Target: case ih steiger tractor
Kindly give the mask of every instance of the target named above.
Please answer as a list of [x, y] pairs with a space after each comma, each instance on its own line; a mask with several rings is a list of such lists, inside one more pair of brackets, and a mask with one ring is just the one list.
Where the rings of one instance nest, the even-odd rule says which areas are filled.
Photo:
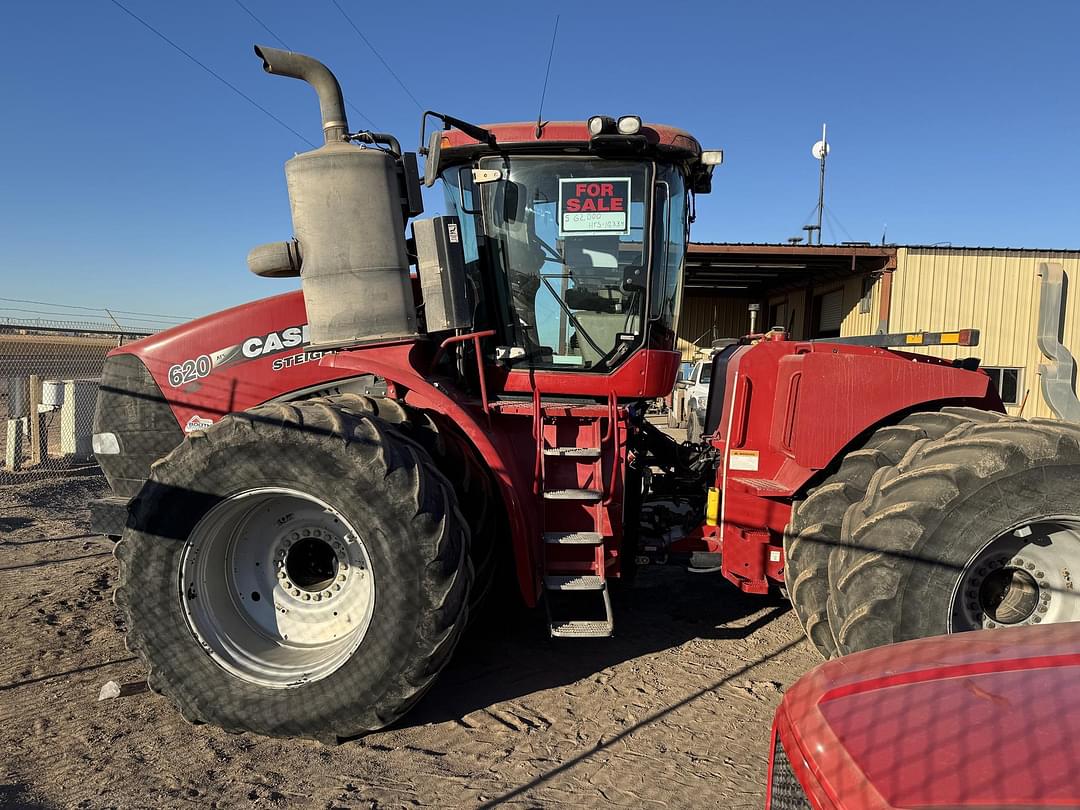
[[248, 266], [261, 277], [299, 277], [303, 289], [226, 310], [115, 350], [105, 362], [93, 446], [114, 494], [92, 507], [95, 528], [120, 536], [118, 601], [128, 616], [128, 644], [146, 661], [150, 686], [174, 701], [186, 717], [234, 730], [335, 740], [382, 727], [404, 714], [433, 682], [494, 583], [513, 580], [526, 606], [546, 605], [552, 636], [608, 636], [614, 628], [610, 588], [645, 563], [672, 561], [717, 571], [748, 594], [787, 589], [813, 643], [827, 656], [903, 638], [987, 626], [1077, 618], [1070, 564], [1077, 554], [1077, 432], [1059, 425], [1007, 419], [987, 376], [974, 367], [888, 350], [889, 343], [974, 342], [971, 332], [877, 337], [857, 343], [793, 341], [777, 329], [716, 353], [702, 444], [678, 444], [645, 422], [645, 403], [670, 393], [678, 367], [675, 322], [694, 194], [708, 192], [719, 156], [679, 129], [599, 116], [580, 123], [474, 125], [437, 112], [423, 115], [442, 123], [426, 142], [423, 183], [443, 183], [449, 215], [423, 220], [417, 159], [388, 134], [349, 131], [337, 81], [325, 66], [303, 55], [257, 47], [267, 72], [307, 80], [318, 93], [326, 144], [285, 164], [295, 239], [253, 249]]

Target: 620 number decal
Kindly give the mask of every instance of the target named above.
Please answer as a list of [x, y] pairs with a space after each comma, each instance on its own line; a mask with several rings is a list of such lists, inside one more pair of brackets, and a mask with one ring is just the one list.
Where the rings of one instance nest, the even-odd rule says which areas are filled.
[[178, 387], [193, 382], [210, 374], [213, 366], [211, 358], [207, 355], [202, 355], [193, 360], [186, 360], [182, 363], [171, 366], [168, 373], [169, 384], [173, 387]]

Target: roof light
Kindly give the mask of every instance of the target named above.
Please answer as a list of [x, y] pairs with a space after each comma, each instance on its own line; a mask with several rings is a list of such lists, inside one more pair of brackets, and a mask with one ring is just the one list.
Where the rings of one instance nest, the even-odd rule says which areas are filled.
[[618, 132], [623, 135], [633, 135], [638, 133], [641, 128], [641, 119], [637, 116], [623, 116], [618, 119], [617, 127]]
[[614, 123], [613, 119], [607, 116], [593, 116], [588, 119], [587, 126], [589, 132], [591, 136], [597, 136], [604, 133], [607, 130], [611, 128]]
[[700, 159], [702, 164], [710, 166], [722, 165], [724, 155], [723, 150], [706, 150], [701, 152], [701, 156]]

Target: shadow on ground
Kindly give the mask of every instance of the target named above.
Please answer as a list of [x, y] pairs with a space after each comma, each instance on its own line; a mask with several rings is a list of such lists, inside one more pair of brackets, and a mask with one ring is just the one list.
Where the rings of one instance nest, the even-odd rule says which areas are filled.
[[424, 699], [395, 728], [401, 728], [452, 720], [502, 701], [514, 700], [538, 691], [568, 685], [628, 660], [674, 648], [694, 639], [732, 640], [744, 638], [788, 611], [791, 605], [777, 597], [745, 595], [718, 574], [691, 574], [676, 565], [642, 569], [633, 588], [614, 597], [615, 635], [608, 639], [550, 639], [543, 609], [529, 611], [503, 598], [485, 607], [485, 615], [473, 625], [460, 644], [450, 664]]

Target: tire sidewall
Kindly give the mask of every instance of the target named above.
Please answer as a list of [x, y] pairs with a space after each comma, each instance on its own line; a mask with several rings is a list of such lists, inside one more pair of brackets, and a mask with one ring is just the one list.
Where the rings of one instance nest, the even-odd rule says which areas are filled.
[[[900, 588], [903, 596], [895, 641], [949, 633], [953, 591], [967, 564], [993, 539], [1018, 526], [1052, 516], [1077, 515], [1080, 489], [1080, 464], [1064, 464], [1032, 467], [994, 480], [950, 506], [942, 521], [914, 548], [912, 560]], [[1077, 550], [1078, 570], [1080, 574], [1080, 546]]]
[[[196, 708], [203, 717], [226, 728], [240, 727], [275, 735], [315, 735], [331, 725], [354, 720], [365, 727], [376, 728], [382, 723], [368, 709], [385, 701], [397, 675], [409, 667], [427, 613], [424, 592], [425, 559], [415, 544], [403, 541], [416, 534], [414, 504], [405, 503], [387, 482], [409, 471], [398, 469], [385, 478], [383, 464], [357, 462], [356, 452], [339, 440], [304, 442], [252, 432], [240, 441], [205, 443], [195, 452], [189, 440], [157, 468], [139, 498], [134, 524], [124, 535], [133, 550], [125, 591], [132, 613], [154, 623], [153, 632], [144, 635], [148, 656], [179, 702]], [[263, 487], [282, 487], [310, 493], [337, 511], [356, 531], [364, 543], [375, 584], [375, 602], [371, 623], [357, 650], [338, 670], [316, 681], [285, 689], [264, 688], [231, 675], [212, 660], [191, 632], [180, 601], [178, 572], [187, 537], [212, 504], [229, 496]], [[355, 718], [339, 717], [343, 703], [357, 707]], [[191, 492], [214, 494], [194, 499], [200, 506], [192, 509]], [[221, 423], [214, 430], [237, 430], [238, 426]], [[419, 487], [429, 484], [421, 474]]]

